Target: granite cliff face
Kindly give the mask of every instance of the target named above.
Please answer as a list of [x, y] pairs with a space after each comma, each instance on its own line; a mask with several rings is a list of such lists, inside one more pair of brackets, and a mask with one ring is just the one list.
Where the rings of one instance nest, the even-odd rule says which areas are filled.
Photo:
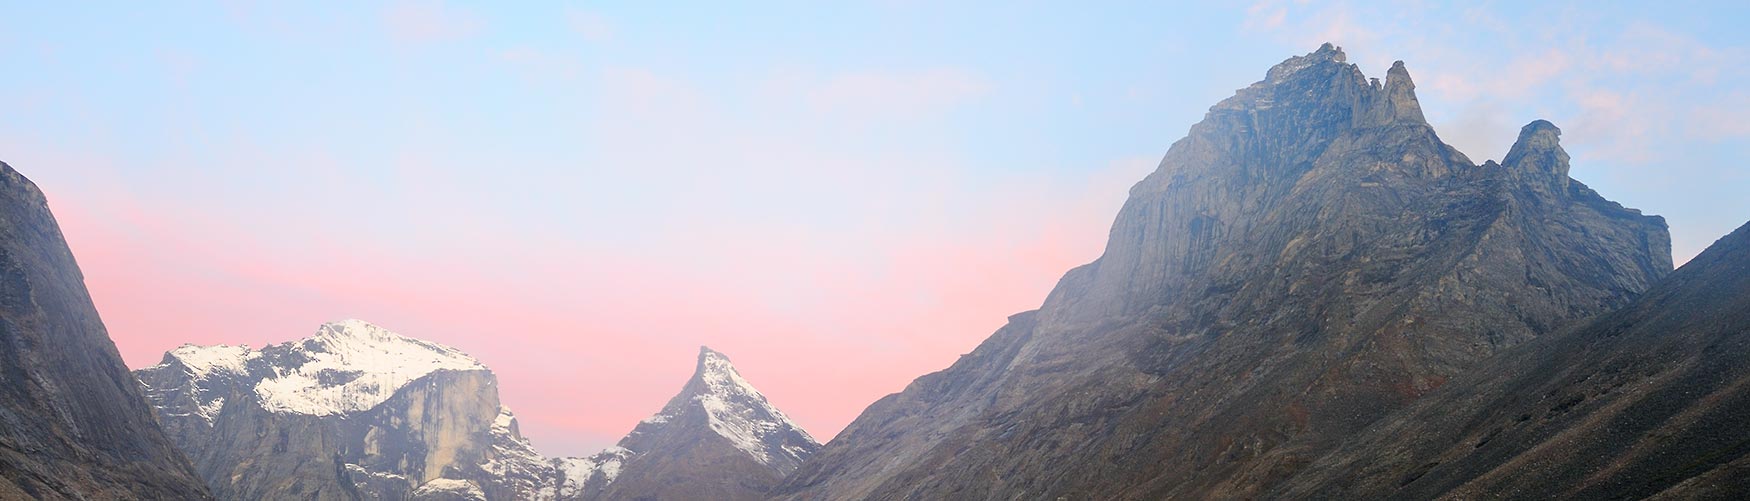
[[537, 499], [549, 490], [550, 465], [519, 434], [514, 416], [497, 401], [497, 380], [482, 364], [454, 349], [398, 335], [360, 320], [324, 324], [314, 337], [255, 350], [231, 346], [184, 346], [166, 354], [161, 364], [136, 371], [165, 429], [194, 462], [199, 473], [220, 499]]
[[40, 189], [9, 166], [0, 162], [0, 499], [206, 499], [210, 497], [186, 460], [158, 428], [136, 382], [130, 376], [84, 288], [83, 278]]
[[1389, 69], [1384, 82], [1368, 79], [1329, 43], [1311, 54], [1287, 59], [1259, 81], [1218, 104], [1168, 151], [1157, 170], [1132, 188], [1099, 260], [1068, 272], [1038, 310], [1021, 313], [961, 361], [877, 402], [778, 488], [778, 494], [797, 499], [1227, 498], [1265, 496], [1353, 435], [1504, 350], [1629, 303], [1672, 268], [1664, 221], [1611, 203], [1569, 176], [1557, 128], [1543, 120], [1527, 125], [1503, 162], [1478, 165], [1443, 143], [1423, 118], [1410, 75], [1401, 62]]
[[1750, 224], [1714, 244], [1632, 304], [1576, 328], [1532, 341], [1479, 367], [1413, 405], [1382, 420], [1338, 450], [1315, 462], [1277, 494], [1284, 498], [1348, 497], [1352, 498], [1693, 499], [1750, 499], [1750, 380]]
[[725, 355], [702, 347], [695, 374], [659, 413], [642, 421], [613, 448], [591, 457], [557, 460], [561, 499], [752, 500], [766, 499], [769, 491], [821, 447], [819, 443], [776, 408], [737, 372]]

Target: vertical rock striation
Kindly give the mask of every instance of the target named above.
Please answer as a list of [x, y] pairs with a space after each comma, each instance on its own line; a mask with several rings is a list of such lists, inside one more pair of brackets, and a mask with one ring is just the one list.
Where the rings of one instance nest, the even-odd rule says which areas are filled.
[[9, 166], [0, 162], [0, 499], [205, 499], [209, 496], [185, 459], [163, 434], [109, 337], [84, 286], [83, 278], [39, 189]]

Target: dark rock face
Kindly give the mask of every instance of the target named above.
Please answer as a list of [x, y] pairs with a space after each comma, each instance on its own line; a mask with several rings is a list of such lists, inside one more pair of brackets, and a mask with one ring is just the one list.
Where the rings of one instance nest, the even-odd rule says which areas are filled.
[[1287, 60], [1212, 110], [1168, 151], [1158, 170], [1133, 187], [1099, 260], [1068, 272], [1039, 310], [1021, 314], [949, 369], [919, 378], [904, 391], [878, 401], [780, 487], [778, 493], [799, 499], [1201, 498], [1262, 496], [1348, 437], [1510, 347], [1626, 304], [1670, 270], [1669, 241], [1663, 221], [1613, 203], [1566, 176], [1568, 165], [1553, 124], [1529, 124], [1504, 162], [1476, 165], [1442, 142], [1424, 119], [1404, 65], [1393, 65], [1384, 84], [1369, 80], [1329, 44], [1313, 53]]
[[588, 459], [559, 460], [561, 499], [656, 500], [766, 500], [769, 491], [821, 447], [816, 441], [775, 407], [737, 372], [724, 355], [702, 347], [695, 374], [661, 412], [639, 423], [616, 447]]
[[4, 163], [0, 163], [0, 499], [206, 499], [210, 497], [183, 457], [153, 421], [152, 414], [109, 337], [85, 289], [82, 276], [41, 193], [35, 185]]
[[357, 320], [326, 324], [315, 337], [256, 350], [230, 346], [185, 346], [166, 354], [162, 364], [136, 371], [166, 430], [194, 462], [198, 472], [220, 499], [432, 499], [534, 499], [550, 495], [551, 466], [519, 435], [514, 417], [498, 403], [496, 377], [478, 362], [450, 348], [401, 336]]
[[1720, 240], [1632, 304], [1577, 328], [1539, 339], [1494, 359], [1413, 405], [1384, 419], [1337, 451], [1318, 460], [1279, 491], [1282, 498], [1317, 498], [1339, 493], [1348, 498], [1563, 499], [1750, 499], [1750, 394], [1750, 224]]

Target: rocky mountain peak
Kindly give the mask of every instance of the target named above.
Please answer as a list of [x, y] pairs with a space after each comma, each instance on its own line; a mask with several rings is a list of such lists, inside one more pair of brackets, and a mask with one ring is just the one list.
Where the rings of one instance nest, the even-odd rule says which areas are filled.
[[[589, 458], [563, 459], [554, 462], [560, 473], [561, 498], [624, 499], [649, 496], [658, 499], [765, 499], [766, 489], [775, 485], [821, 447], [818, 442], [774, 406], [736, 370], [727, 356], [708, 347], [700, 347], [695, 373], [660, 412], [642, 421], [614, 447]], [[697, 472], [697, 465], [711, 465], [709, 473]]]
[[1569, 156], [1561, 146], [1559, 140], [1562, 131], [1550, 122], [1539, 119], [1528, 124], [1521, 129], [1517, 139], [1501, 163], [1509, 169], [1512, 175], [1526, 182], [1535, 191], [1559, 197], [1566, 194], [1570, 185], [1569, 170]]
[[1330, 63], [1341, 64], [1346, 62], [1346, 55], [1341, 48], [1328, 42], [1323, 44], [1315, 51], [1302, 56], [1291, 57], [1271, 68], [1267, 73], [1266, 82], [1277, 83], [1284, 81], [1299, 71], [1321, 64]]
[[1497, 169], [1476, 166], [1426, 124], [1406, 65], [1394, 64], [1376, 85], [1329, 44], [1310, 54], [1290, 58], [1216, 106], [1169, 148], [1156, 170], [1130, 190], [1099, 259], [1068, 271], [1035, 313], [1017, 316], [959, 362], [875, 403], [779, 490], [797, 499], [958, 497], [1257, 498], [1319, 451], [1499, 352], [1626, 303], [1670, 270], [1669, 239], [1662, 220], [1620, 206], [1574, 182], [1561, 200], [1526, 192], [1508, 171], [1547, 172], [1550, 193], [1564, 190], [1566, 157], [1554, 143], [1554, 127], [1528, 127], [1525, 143]]
[[707, 428], [762, 463], [795, 465], [818, 445], [816, 441], [767, 400], [765, 396], [742, 377], [726, 356], [702, 345], [694, 374], [680, 392], [656, 415], [646, 419], [620, 446], [636, 451], [640, 450], [638, 436], [654, 433], [672, 423], [700, 421], [683, 417], [701, 417]]
[[1402, 60], [1394, 62], [1388, 71], [1384, 89], [1387, 98], [1384, 102], [1390, 107], [1389, 115], [1393, 121], [1407, 121], [1415, 123], [1426, 123], [1418, 101], [1414, 92], [1415, 86]]

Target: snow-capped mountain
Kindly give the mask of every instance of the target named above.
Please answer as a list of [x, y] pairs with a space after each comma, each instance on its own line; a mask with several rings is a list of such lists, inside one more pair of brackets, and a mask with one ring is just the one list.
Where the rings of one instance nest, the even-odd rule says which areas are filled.
[[135, 371], [162, 424], [218, 496], [227, 499], [536, 499], [550, 492], [551, 467], [518, 432], [514, 414], [498, 405], [495, 376], [478, 361], [453, 348], [400, 335], [364, 321], [349, 320], [322, 325], [313, 337], [254, 350], [243, 346], [182, 346], [166, 354], [161, 364]]
[[618, 445], [588, 458], [555, 459], [560, 499], [764, 499], [767, 490], [778, 483], [821, 445], [773, 405], [739, 374], [726, 356], [702, 346], [694, 375], [660, 412], [640, 422]]
[[220, 499], [410, 499], [455, 500], [757, 499], [821, 446], [740, 376], [725, 356], [702, 348], [695, 375], [661, 412], [639, 423], [618, 445], [586, 458], [545, 458], [521, 435], [515, 415], [499, 403], [496, 378], [483, 364], [454, 348], [404, 336], [364, 321], [349, 320], [322, 325], [311, 338], [264, 347], [185, 345], [167, 353], [160, 364], [135, 371], [163, 427]]

